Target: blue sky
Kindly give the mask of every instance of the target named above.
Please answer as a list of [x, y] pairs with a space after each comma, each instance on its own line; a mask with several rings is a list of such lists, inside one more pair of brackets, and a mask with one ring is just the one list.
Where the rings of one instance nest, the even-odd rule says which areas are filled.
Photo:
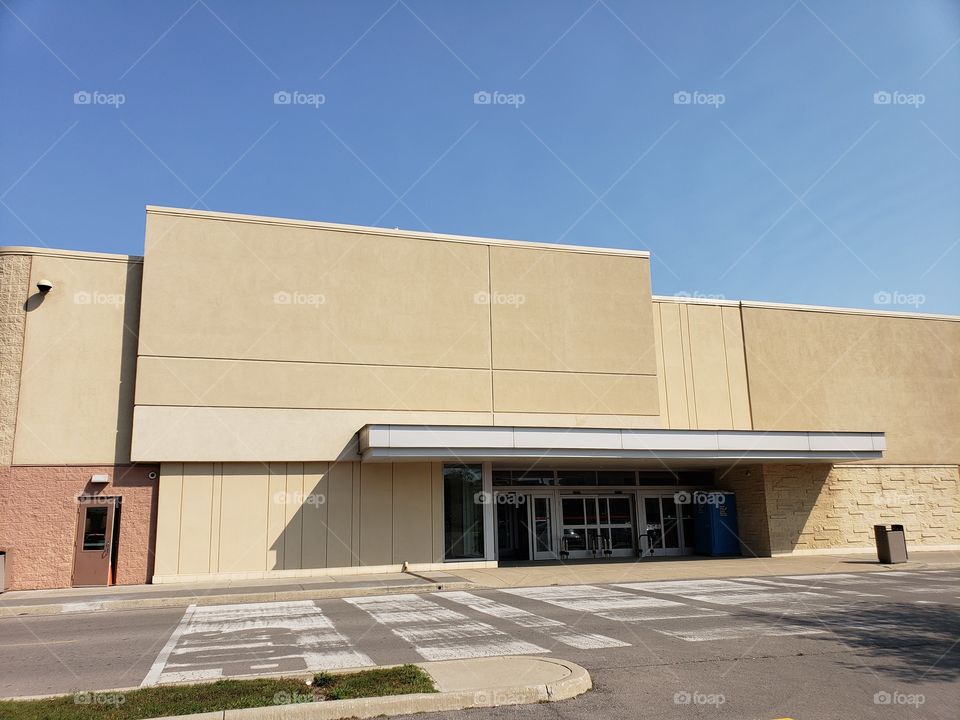
[[765, 0], [657, 2], [571, 0], [456, 2], [452, 0], [351, 0], [324, 2], [135, 1], [49, 3], [38, 0], [0, 0], [0, 243], [141, 254], [146, 203], [461, 234], [650, 250], [654, 292], [959, 314], [960, 295], [960, 4], [954, 0]]

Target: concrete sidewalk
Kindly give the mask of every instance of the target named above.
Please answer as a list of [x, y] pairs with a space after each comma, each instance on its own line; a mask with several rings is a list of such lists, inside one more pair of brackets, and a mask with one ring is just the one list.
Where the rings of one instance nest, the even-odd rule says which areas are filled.
[[10, 592], [0, 595], [0, 617], [50, 615], [111, 610], [150, 609], [199, 605], [337, 598], [396, 593], [423, 593], [441, 590], [490, 589], [510, 587], [593, 584], [754, 576], [871, 572], [908, 569], [943, 569], [960, 567], [960, 553], [941, 551], [912, 552], [908, 563], [894, 566], [880, 565], [873, 554], [797, 556], [766, 558], [715, 558], [691, 557], [531, 563], [487, 569], [459, 569], [455, 572], [403, 573], [286, 579], [245, 580], [241, 581], [127, 586]]
[[960, 552], [942, 551], [911, 551], [908, 563], [894, 565], [881, 565], [874, 554], [780, 556], [764, 558], [743, 557], [713, 558], [696, 556], [635, 559], [528, 563], [490, 569], [458, 570], [456, 574], [476, 587], [487, 588], [614, 583], [761, 576], [870, 572], [911, 569], [947, 569], [960, 567]]
[[7, 592], [0, 595], [0, 617], [51, 615], [112, 610], [151, 609], [203, 605], [336, 598], [397, 593], [415, 593], [473, 588], [472, 584], [451, 573], [436, 571], [428, 573], [398, 573], [302, 578], [224, 581], [218, 582], [78, 588]]

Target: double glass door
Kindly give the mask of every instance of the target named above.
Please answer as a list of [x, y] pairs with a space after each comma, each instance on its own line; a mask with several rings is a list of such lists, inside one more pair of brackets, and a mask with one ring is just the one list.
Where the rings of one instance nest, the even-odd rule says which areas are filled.
[[559, 554], [561, 558], [594, 558], [630, 556], [634, 554], [634, 533], [633, 500], [630, 496], [618, 495], [606, 496], [577, 495], [560, 497], [561, 515], [561, 528]]

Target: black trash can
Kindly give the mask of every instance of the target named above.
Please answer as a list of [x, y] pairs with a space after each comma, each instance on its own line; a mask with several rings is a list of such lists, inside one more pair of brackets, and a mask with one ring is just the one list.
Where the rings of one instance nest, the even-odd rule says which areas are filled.
[[903, 525], [892, 525], [888, 528], [883, 525], [875, 525], [874, 528], [877, 551], [879, 562], [883, 564], [895, 564], [907, 562], [908, 556]]

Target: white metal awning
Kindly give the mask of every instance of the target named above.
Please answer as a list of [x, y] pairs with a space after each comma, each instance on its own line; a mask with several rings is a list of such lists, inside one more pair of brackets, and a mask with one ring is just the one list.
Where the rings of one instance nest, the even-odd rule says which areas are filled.
[[813, 462], [828, 463], [881, 459], [886, 448], [885, 435], [881, 432], [762, 431], [561, 428], [374, 424], [364, 426], [359, 432], [359, 451], [364, 462], [437, 461], [509, 461], [548, 460], [613, 464], [629, 461], [633, 464], [663, 465], [664, 460], [691, 466], [715, 465], [743, 461], [770, 462]]

